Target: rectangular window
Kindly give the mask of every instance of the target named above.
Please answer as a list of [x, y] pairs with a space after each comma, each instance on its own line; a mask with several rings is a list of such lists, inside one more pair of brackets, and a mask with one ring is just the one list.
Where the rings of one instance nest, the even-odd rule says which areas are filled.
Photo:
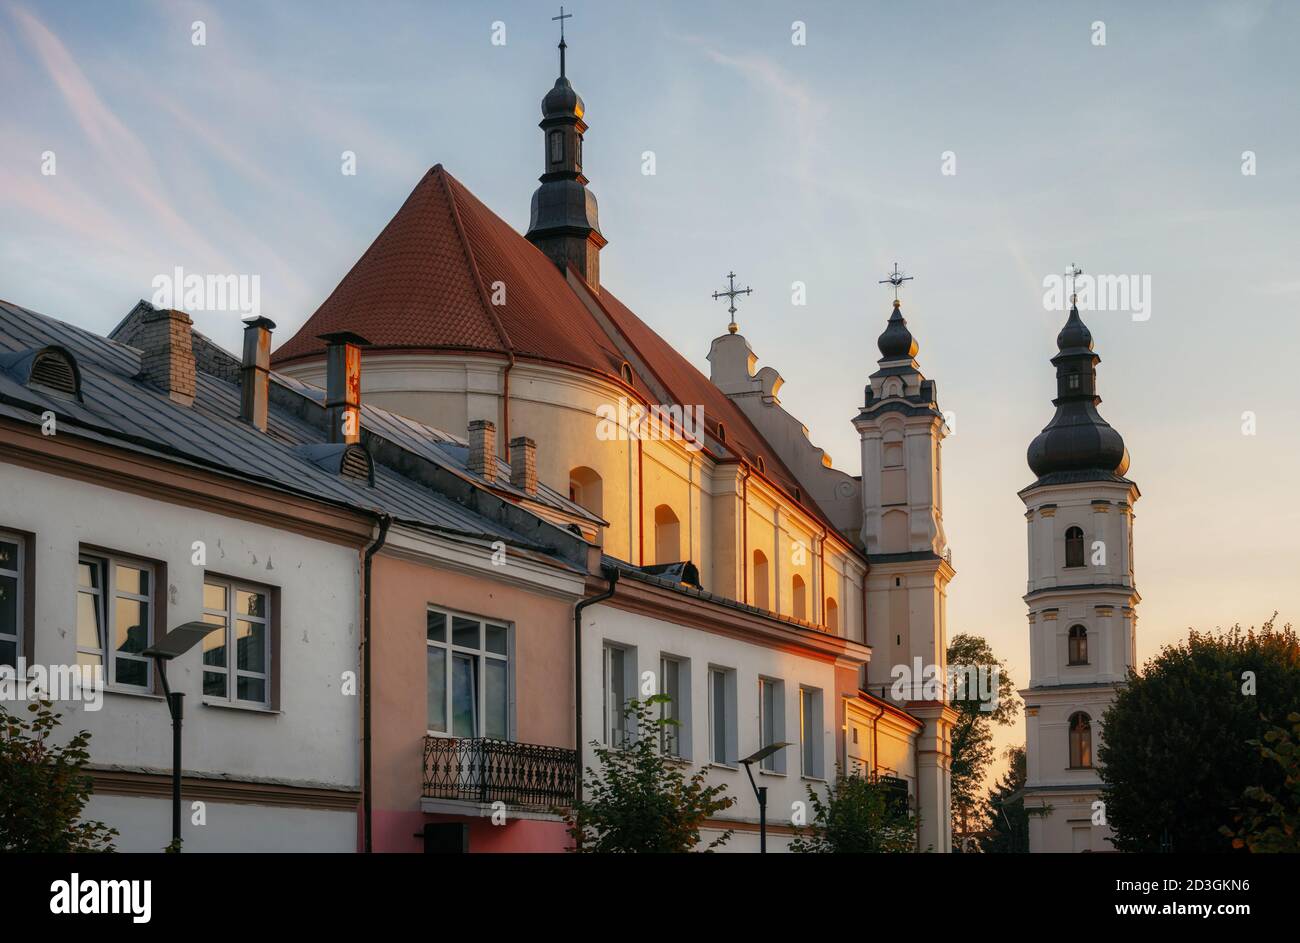
[[635, 686], [636, 659], [635, 650], [605, 642], [603, 649], [602, 681], [603, 685], [603, 740], [607, 745], [619, 748], [627, 746], [634, 733], [629, 719], [624, 715], [627, 703]]
[[208, 699], [270, 707], [272, 694], [272, 669], [271, 592], [267, 588], [245, 584], [209, 575], [204, 582], [203, 621], [221, 627], [207, 634], [202, 644], [203, 696]]
[[430, 608], [426, 614], [426, 681], [427, 727], [429, 731], [464, 738], [510, 739], [511, 629], [509, 625], [460, 613]]
[[[760, 748], [783, 741], [785, 733], [784, 704], [784, 686], [782, 681], [765, 678], [759, 678], [759, 706]], [[766, 757], [761, 761], [760, 768], [770, 772], [785, 772], [783, 749]]]
[[736, 735], [735, 672], [730, 669], [710, 667], [708, 680], [709, 704], [710, 758], [712, 762], [725, 765], [733, 765], [737, 762]]
[[660, 661], [660, 693], [670, 697], [669, 703], [661, 705], [660, 715], [662, 719], [675, 721], [675, 725], [665, 725], [661, 730], [661, 752], [669, 756], [680, 758], [688, 758], [690, 754], [690, 672], [689, 661], [664, 654]]
[[802, 773], [804, 777], [820, 779], [824, 777], [824, 744], [822, 714], [822, 691], [818, 689], [800, 688], [800, 740]]
[[25, 576], [22, 539], [14, 535], [0, 533], [0, 664], [16, 668], [24, 630], [24, 601], [22, 596]]
[[124, 558], [83, 554], [79, 559], [77, 597], [77, 648], [79, 666], [102, 666], [106, 685], [142, 692], [152, 691], [152, 668], [150, 659], [141, 654], [151, 643], [154, 591], [154, 569], [152, 565]]

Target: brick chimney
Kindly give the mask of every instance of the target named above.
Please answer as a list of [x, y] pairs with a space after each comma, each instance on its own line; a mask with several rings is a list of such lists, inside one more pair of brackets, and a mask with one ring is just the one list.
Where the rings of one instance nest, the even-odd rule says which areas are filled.
[[468, 468], [469, 472], [481, 477], [490, 484], [496, 480], [496, 444], [494, 423], [487, 420], [474, 420], [469, 423], [468, 430], [469, 449]]
[[536, 495], [538, 487], [536, 464], [536, 443], [530, 438], [519, 436], [509, 440], [511, 479], [511, 484], [531, 496]]
[[162, 388], [174, 402], [186, 406], [192, 405], [196, 390], [196, 373], [192, 334], [192, 320], [184, 312], [168, 309], [155, 309], [144, 314], [134, 344], [142, 351], [140, 377]]
[[271, 332], [275, 327], [274, 322], [263, 316], [245, 322], [242, 359], [240, 369], [241, 405], [240, 418], [264, 433], [267, 427], [269, 386], [269, 361], [271, 341]]
[[360, 401], [361, 347], [370, 345], [368, 341], [353, 332], [342, 331], [318, 335], [327, 344], [326, 359], [327, 371], [325, 404], [329, 443], [357, 443], [360, 439]]

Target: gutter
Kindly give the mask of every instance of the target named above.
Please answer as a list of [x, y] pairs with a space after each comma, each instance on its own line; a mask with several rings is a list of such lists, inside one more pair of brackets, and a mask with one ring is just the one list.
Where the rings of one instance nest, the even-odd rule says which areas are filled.
[[583, 719], [582, 700], [582, 613], [585, 608], [608, 599], [614, 596], [620, 573], [618, 569], [613, 567], [602, 567], [602, 571], [608, 581], [608, 588], [602, 593], [582, 599], [574, 606], [574, 660], [575, 692], [575, 750], [577, 755], [578, 773], [576, 784], [576, 795], [579, 802], [582, 798], [582, 723]]
[[385, 543], [393, 518], [388, 513], [377, 514], [379, 532], [364, 554], [363, 669], [363, 801], [364, 853], [373, 853], [372, 821], [373, 817], [372, 788], [372, 742], [371, 679], [372, 669], [371, 646], [372, 635], [371, 628], [371, 582], [373, 557]]

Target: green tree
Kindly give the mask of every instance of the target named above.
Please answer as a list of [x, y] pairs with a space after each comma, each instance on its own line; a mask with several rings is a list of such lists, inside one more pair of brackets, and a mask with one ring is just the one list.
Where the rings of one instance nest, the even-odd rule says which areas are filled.
[[1282, 776], [1282, 788], [1272, 791], [1260, 785], [1245, 789], [1245, 809], [1234, 817], [1239, 826], [1235, 832], [1225, 826], [1224, 833], [1232, 838], [1233, 848], [1244, 848], [1253, 853], [1300, 853], [1300, 713], [1291, 712], [1286, 719], [1291, 729], [1281, 726], [1273, 727], [1266, 732], [1262, 741], [1252, 741], [1264, 759], [1278, 767]]
[[917, 831], [919, 818], [909, 813], [905, 794], [901, 796], [889, 781], [872, 776], [846, 776], [839, 768], [833, 783], [827, 784], [825, 797], [820, 796], [812, 784], [807, 785], [808, 803], [813, 812], [807, 830], [797, 828], [788, 850], [797, 853], [908, 853], [917, 851]]
[[[699, 850], [701, 826], [711, 817], [735, 804], [735, 799], [725, 795], [725, 785], [708, 786], [704, 770], [687, 779], [681, 763], [659, 752], [660, 732], [678, 722], [658, 717], [660, 705], [671, 700], [665, 695], [655, 695], [643, 701], [630, 699], [624, 713], [629, 720], [635, 720], [636, 735], [624, 749], [594, 743], [599, 769], [587, 768], [584, 778], [584, 798], [566, 814], [569, 834], [576, 844], [573, 850], [590, 853], [681, 853]], [[732, 835], [729, 829], [702, 849], [708, 852], [724, 844]]]
[[987, 806], [984, 797], [984, 783], [994, 756], [993, 739], [994, 724], [1004, 726], [1013, 723], [1019, 712], [1020, 705], [1010, 673], [984, 638], [963, 633], [954, 636], [948, 645], [947, 660], [950, 670], [959, 670], [958, 678], [971, 678], [967, 669], [972, 667], [987, 674], [986, 690], [991, 684], [996, 669], [996, 707], [992, 707], [994, 699], [981, 696], [977, 685], [968, 682], [950, 693], [952, 706], [959, 714], [951, 735], [951, 810], [955, 833], [967, 835], [983, 826], [987, 820]]
[[56, 853], [113, 851], [113, 840], [119, 833], [98, 821], [80, 821], [83, 808], [91, 793], [92, 781], [85, 771], [90, 734], [84, 730], [72, 736], [64, 746], [49, 742], [60, 725], [62, 714], [55, 712], [51, 701], [43, 700], [27, 705], [32, 717], [11, 714], [0, 704], [0, 852]]
[[1113, 842], [1120, 851], [1224, 852], [1232, 849], [1231, 839], [1222, 832], [1250, 786], [1275, 795], [1284, 789], [1284, 770], [1251, 743], [1264, 740], [1271, 725], [1266, 718], [1283, 718], [1300, 706], [1300, 643], [1290, 625], [1275, 630], [1272, 618], [1258, 630], [1238, 627], [1219, 633], [1190, 632], [1187, 641], [1167, 646], [1121, 687], [1102, 721], [1102, 743], [1097, 750], [1107, 819], [1115, 834]]
[[1027, 779], [1026, 748], [1021, 745], [1007, 748], [1005, 754], [1009, 762], [1009, 769], [995, 784], [990, 791], [987, 802], [989, 810], [989, 827], [980, 842], [980, 850], [986, 853], [1029, 853], [1028, 830], [1028, 816], [1024, 804], [1023, 790]]

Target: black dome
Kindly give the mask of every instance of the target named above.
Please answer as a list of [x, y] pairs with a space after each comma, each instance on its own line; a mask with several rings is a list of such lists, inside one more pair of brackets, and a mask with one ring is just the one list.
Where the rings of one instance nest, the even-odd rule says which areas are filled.
[[562, 76], [556, 79], [555, 85], [544, 97], [541, 105], [543, 117], [574, 116], [581, 118], [586, 111], [582, 100], [566, 77]]
[[878, 337], [878, 347], [884, 359], [914, 358], [920, 348], [908, 329], [899, 304], [895, 300], [894, 308], [885, 331]]

